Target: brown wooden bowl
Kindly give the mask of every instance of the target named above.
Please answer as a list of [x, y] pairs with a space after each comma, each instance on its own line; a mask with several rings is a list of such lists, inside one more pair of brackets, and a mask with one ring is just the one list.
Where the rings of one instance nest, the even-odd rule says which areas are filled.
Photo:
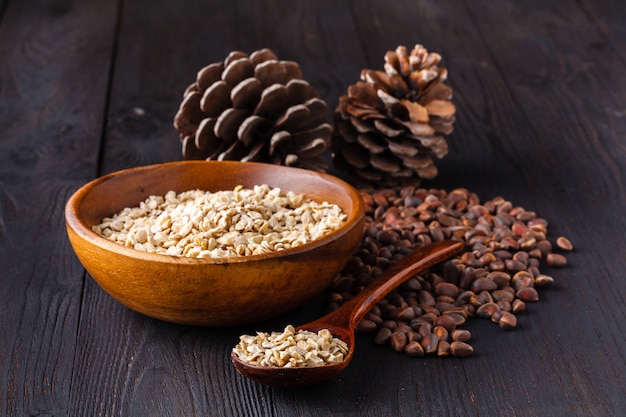
[[[75, 253], [88, 272], [103, 289], [123, 305], [148, 316], [167, 321], [190, 325], [221, 326], [243, 325], [271, 318], [289, 311], [327, 288], [357, 248], [363, 233], [364, 207], [360, 193], [344, 181], [330, 175], [307, 170], [267, 164], [229, 161], [182, 161], [128, 169], [103, 176], [85, 185], [74, 193], [68, 201], [65, 210], [67, 232]], [[178, 193], [193, 189], [212, 191], [231, 190], [239, 184], [247, 188], [262, 184], [296, 192], [318, 201], [324, 200], [339, 205], [348, 216], [346, 224], [331, 234], [300, 247], [259, 255], [223, 258], [202, 259], [155, 254], [128, 248], [108, 240], [91, 230], [92, 226], [126, 207], [134, 207], [151, 195], [165, 195], [170, 189]]]

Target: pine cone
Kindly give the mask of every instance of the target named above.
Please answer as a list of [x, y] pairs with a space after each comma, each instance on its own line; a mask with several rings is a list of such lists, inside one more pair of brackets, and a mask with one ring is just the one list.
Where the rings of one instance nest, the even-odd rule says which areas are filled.
[[394, 51], [388, 51], [385, 57], [384, 71], [365, 69], [361, 71], [361, 80], [348, 88], [347, 95], [340, 97], [339, 104], [334, 113], [333, 162], [339, 170], [355, 173], [358, 180], [387, 186], [401, 184], [418, 185], [422, 179], [433, 179], [438, 173], [434, 161], [447, 155], [448, 147], [444, 135], [452, 133], [456, 107], [451, 103], [452, 89], [443, 83], [447, 77], [447, 70], [436, 66], [442, 58], [438, 53], [429, 53], [422, 45], [416, 45], [409, 55], [406, 47], [400, 46]]
[[330, 146], [332, 127], [326, 120], [327, 105], [303, 78], [299, 65], [292, 61], [280, 61], [270, 49], [261, 49], [249, 55], [239, 51], [231, 52], [224, 61], [210, 64], [198, 72], [196, 81], [185, 90], [184, 98], [174, 119], [174, 126], [179, 131], [183, 157], [191, 159], [256, 161], [326, 171], [329, 165], [321, 156]]

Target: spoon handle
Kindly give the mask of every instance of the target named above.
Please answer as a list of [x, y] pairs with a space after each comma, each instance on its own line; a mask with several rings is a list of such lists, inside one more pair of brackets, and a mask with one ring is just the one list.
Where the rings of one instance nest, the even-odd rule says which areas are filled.
[[374, 305], [402, 283], [414, 275], [437, 264], [459, 252], [464, 248], [464, 242], [447, 240], [429, 244], [413, 251], [396, 263], [391, 265], [387, 270], [368, 285], [359, 293], [336, 310], [319, 320], [347, 326], [354, 328]]

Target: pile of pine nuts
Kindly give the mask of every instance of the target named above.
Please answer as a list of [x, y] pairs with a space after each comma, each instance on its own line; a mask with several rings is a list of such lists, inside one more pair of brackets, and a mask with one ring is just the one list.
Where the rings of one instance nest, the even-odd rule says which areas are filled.
[[375, 306], [360, 323], [357, 330], [363, 333], [374, 333], [374, 343], [391, 346], [394, 350], [414, 356], [430, 355], [463, 357], [473, 354], [470, 332], [462, 327], [470, 317], [478, 317], [491, 320], [504, 330], [515, 329], [519, 315], [525, 312], [528, 304], [539, 300], [539, 290], [552, 284], [554, 279], [539, 268], [565, 266], [568, 262], [563, 254], [574, 248], [566, 237], [556, 237], [554, 246], [548, 238], [547, 221], [501, 197], [481, 202], [477, 195], [465, 189], [441, 190], [405, 187], [385, 190], [361, 190], [366, 206], [365, 234], [357, 251], [331, 286], [330, 309], [334, 309], [357, 293], [393, 263], [411, 251], [434, 241], [450, 239], [463, 241], [467, 246], [462, 254], [410, 279]]

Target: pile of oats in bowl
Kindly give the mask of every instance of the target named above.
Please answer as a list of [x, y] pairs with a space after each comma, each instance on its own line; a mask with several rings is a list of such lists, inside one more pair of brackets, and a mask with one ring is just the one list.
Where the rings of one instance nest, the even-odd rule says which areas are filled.
[[198, 190], [191, 190], [180, 193], [170, 191], [163, 196], [150, 196], [137, 207], [125, 208], [111, 217], [104, 218], [101, 223], [92, 227], [93, 231], [116, 243], [139, 250], [152, 253], [199, 258], [216, 258], [255, 255], [297, 247], [319, 239], [339, 228], [346, 222], [347, 216], [339, 206], [325, 202], [318, 202], [291, 191], [285, 192], [264, 184], [248, 188], [239, 185], [232, 190], [209, 192]]

